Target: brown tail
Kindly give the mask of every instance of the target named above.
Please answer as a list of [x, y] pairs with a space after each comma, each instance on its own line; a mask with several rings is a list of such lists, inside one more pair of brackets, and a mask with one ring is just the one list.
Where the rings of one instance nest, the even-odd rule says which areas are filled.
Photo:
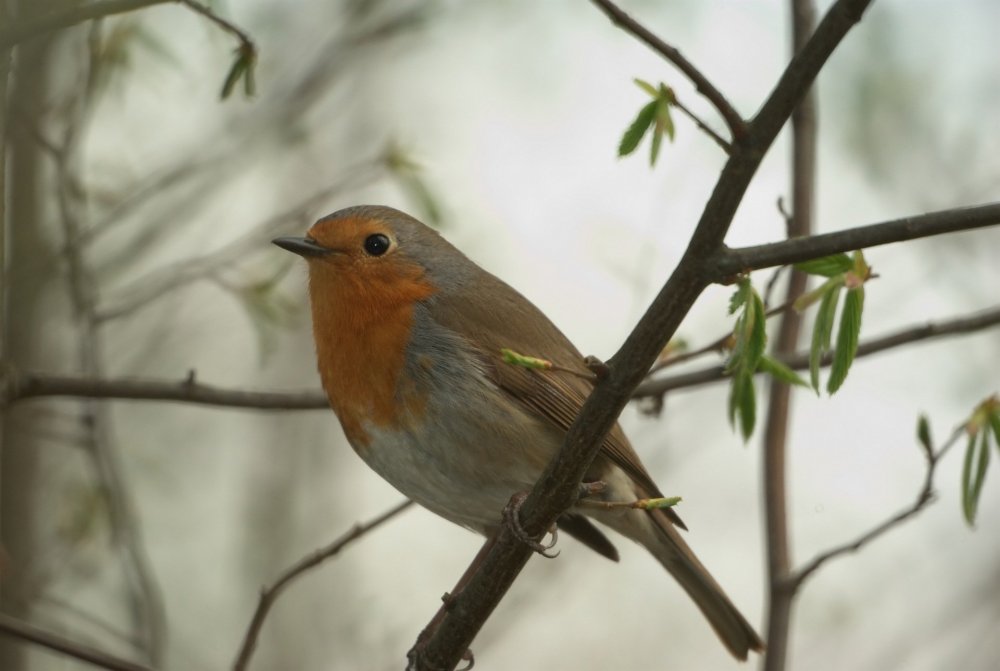
[[644, 529], [633, 538], [645, 546], [672, 575], [692, 598], [728, 650], [739, 660], [746, 660], [750, 650], [761, 652], [766, 646], [755, 631], [725, 594], [722, 589], [690, 549], [674, 526], [660, 510], [650, 511], [648, 518], [654, 524], [643, 524]]

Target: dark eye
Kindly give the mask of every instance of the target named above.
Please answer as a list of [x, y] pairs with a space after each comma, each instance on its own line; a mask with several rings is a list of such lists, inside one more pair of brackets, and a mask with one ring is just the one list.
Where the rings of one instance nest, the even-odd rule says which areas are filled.
[[370, 235], [366, 238], [363, 245], [365, 252], [371, 256], [380, 256], [388, 250], [391, 244], [390, 240], [386, 235], [379, 233]]

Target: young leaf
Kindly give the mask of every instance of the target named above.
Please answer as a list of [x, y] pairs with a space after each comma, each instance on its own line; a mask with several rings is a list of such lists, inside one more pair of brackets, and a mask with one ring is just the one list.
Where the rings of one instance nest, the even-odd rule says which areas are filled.
[[671, 113], [670, 107], [674, 100], [672, 91], [662, 84], [660, 87], [659, 102], [656, 112], [656, 126], [658, 131], [666, 135], [672, 142], [675, 137], [675, 128]]
[[753, 383], [753, 374], [748, 372], [737, 376], [735, 383], [740, 384], [743, 388], [740, 394], [740, 404], [739, 408], [741, 433], [745, 442], [749, 439], [753, 433], [756, 417], [755, 391]]
[[829, 287], [823, 296], [815, 318], [810, 355], [810, 379], [813, 388], [819, 393], [819, 372], [822, 359], [825, 354], [830, 348], [832, 331], [838, 302], [842, 287], [838, 284]]
[[992, 430], [996, 446], [1000, 451], [1000, 411], [990, 414], [990, 426]]
[[920, 443], [923, 447], [927, 455], [933, 455], [933, 441], [927, 416], [922, 414], [918, 420], [917, 433], [917, 437]]
[[633, 78], [634, 83], [638, 86], [644, 91], [654, 98], [660, 97], [656, 88], [651, 84], [641, 79], [637, 78]]
[[746, 302], [750, 294], [751, 286], [748, 278], [742, 278], [739, 282], [736, 290], [730, 300], [728, 310], [729, 315], [735, 314]]
[[832, 277], [850, 271], [855, 267], [855, 262], [847, 255], [842, 253], [802, 262], [794, 264], [795, 268], [808, 274], [828, 277]]
[[[987, 438], [988, 432], [983, 430], [978, 434], [970, 434], [963, 469], [963, 512], [969, 526], [974, 524], [986, 471], [989, 463], [990, 452]], [[973, 463], [975, 468], [973, 473]]]
[[618, 156], [625, 156], [634, 152], [643, 137], [653, 122], [658, 102], [655, 100], [642, 107], [637, 116], [630, 126], [623, 135], [618, 150]]
[[502, 348], [501, 351], [502, 358], [505, 363], [530, 369], [547, 370], [552, 369], [552, 363], [547, 360], [535, 357], [520, 354], [510, 349]]
[[791, 384], [808, 388], [810, 385], [797, 373], [783, 363], [769, 356], [765, 355], [760, 358], [758, 369], [781, 381]]
[[[663, 134], [658, 121], [657, 121], [651, 133], [650, 154], [650, 166], [654, 167], [656, 163], [662, 142]], [[662, 101], [657, 101], [657, 109], [663, 104]]]
[[227, 99], [231, 94], [241, 77], [243, 77], [248, 70], [250, 64], [245, 56], [238, 54], [231, 67], [225, 79], [221, 94], [221, 99]]
[[757, 370], [760, 360], [765, 350], [767, 341], [766, 328], [766, 314], [761, 297], [755, 290], [751, 289], [751, 297], [747, 309], [750, 331], [748, 335], [745, 365], [751, 375]]
[[837, 344], [827, 386], [828, 393], [833, 394], [840, 388], [844, 381], [855, 356], [858, 344], [864, 300], [864, 286], [860, 286], [848, 290], [841, 316], [837, 339]]

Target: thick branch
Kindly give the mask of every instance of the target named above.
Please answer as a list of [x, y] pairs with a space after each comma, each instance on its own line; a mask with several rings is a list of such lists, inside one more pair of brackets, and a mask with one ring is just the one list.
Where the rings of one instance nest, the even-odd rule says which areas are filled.
[[[710, 101], [725, 121], [734, 139], [741, 137], [745, 131], [746, 122], [716, 87], [689, 61], [674, 47], [668, 44], [635, 20], [609, 0], [591, 0], [610, 18], [613, 23], [634, 36], [672, 63], [685, 74], [695, 86], [697, 91]], [[721, 145], [728, 150], [728, 144], [723, 140]]]
[[743, 272], [794, 263], [838, 253], [920, 238], [993, 226], [1000, 224], [1000, 202], [971, 207], [950, 209], [921, 215], [916, 215], [825, 234], [749, 247], [727, 249], [719, 256], [714, 270], [717, 278], [722, 279]]
[[114, 656], [86, 645], [80, 644], [53, 633], [23, 622], [0, 612], [0, 634], [5, 634], [44, 647], [98, 667], [112, 671], [150, 671], [149, 668]]
[[265, 620], [272, 606], [282, 592], [293, 580], [338, 554], [346, 546], [401, 513], [412, 505], [412, 501], [406, 500], [367, 522], [355, 524], [351, 529], [326, 547], [320, 549], [307, 556], [285, 571], [273, 585], [262, 590], [259, 599], [258, 605], [245, 635], [233, 667], [234, 671], [242, 671], [247, 668], [254, 651], [256, 643]]
[[[792, 61], [782, 79], [743, 138], [737, 140], [680, 263], [618, 353], [608, 363], [608, 374], [596, 386], [566, 436], [562, 447], [537, 482], [521, 508], [521, 525], [529, 536], [539, 537], [575, 501], [580, 481], [632, 393], [702, 291], [714, 278], [705, 273], [705, 263], [718, 253], [739, 204], [766, 151], [829, 56], [868, 5], [870, 0], [837, 0], [808, 44]], [[455, 668], [478, 631], [504, 595], [532, 552], [506, 525], [501, 525], [494, 545], [464, 589], [449, 602], [450, 609], [414, 661], [417, 669]]]
[[[856, 359], [865, 356], [904, 345], [951, 335], [970, 334], [1000, 325], [1000, 306], [973, 315], [940, 322], [930, 322], [922, 325], [909, 327], [884, 336], [861, 342], [856, 353]], [[723, 366], [718, 365], [687, 373], [646, 381], [635, 390], [634, 398], [658, 397], [672, 390], [683, 389], [723, 380], [727, 377]], [[807, 370], [809, 366], [809, 352], [800, 352], [780, 359], [793, 370]], [[829, 352], [822, 359], [822, 366], [829, 366], [833, 359], [833, 353]]]

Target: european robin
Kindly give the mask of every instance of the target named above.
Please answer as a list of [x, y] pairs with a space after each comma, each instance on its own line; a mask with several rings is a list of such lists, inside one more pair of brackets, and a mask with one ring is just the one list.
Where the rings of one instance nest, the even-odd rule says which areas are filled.
[[[538, 308], [503, 281], [479, 267], [432, 229], [400, 211], [380, 206], [359, 206], [340, 210], [317, 221], [304, 237], [279, 237], [273, 243], [306, 259], [309, 271], [309, 291], [318, 364], [323, 387], [351, 446], [368, 465], [403, 494], [436, 514], [488, 537], [501, 523], [503, 511], [512, 494], [530, 489], [561, 444], [562, 439], [592, 388], [582, 354]], [[603, 555], [617, 561], [617, 550], [588, 517], [641, 544], [670, 572], [694, 601], [729, 651], [742, 661], [750, 650], [763, 650], [762, 641], [681, 537], [677, 527], [686, 528], [672, 509], [597, 508], [583, 501], [558, 519], [558, 527]], [[663, 496], [617, 424], [606, 438], [585, 480], [604, 484], [594, 499], [619, 502]], [[504, 363], [501, 349], [547, 359], [563, 370], [536, 370]]]

